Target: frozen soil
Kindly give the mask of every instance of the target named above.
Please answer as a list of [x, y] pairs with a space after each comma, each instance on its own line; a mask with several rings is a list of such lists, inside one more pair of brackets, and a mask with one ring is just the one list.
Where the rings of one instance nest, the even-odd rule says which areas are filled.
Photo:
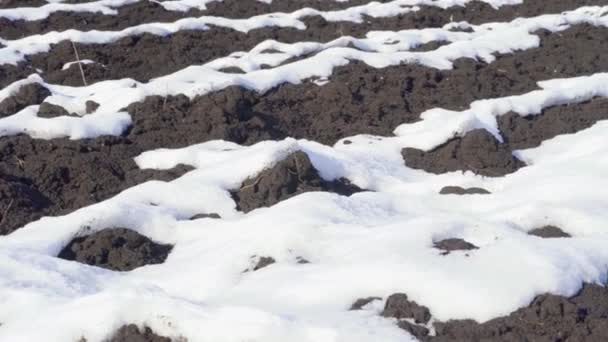
[[340, 179], [332, 181], [326, 181], [322, 179], [306, 154], [299, 151], [292, 154], [272, 167], [263, 171], [259, 174], [244, 181], [239, 189], [233, 191], [232, 196], [237, 204], [237, 209], [247, 212], [260, 207], [268, 207], [299, 194], [312, 191], [326, 191], [348, 196], [362, 190], [345, 179]]
[[524, 93], [536, 89], [538, 80], [591, 74], [608, 70], [608, 36], [603, 29], [580, 24], [558, 34], [541, 33], [543, 46], [510, 55], [503, 55], [490, 64], [468, 59], [458, 59], [453, 70], [438, 70], [423, 66], [408, 64], [376, 69], [359, 62], [352, 62], [347, 66], [336, 68], [328, 83], [320, 87], [312, 82], [297, 85], [284, 84], [262, 94], [235, 87], [190, 99], [183, 96], [163, 98], [159, 96], [148, 97], [142, 102], [130, 105], [127, 109], [134, 119], [134, 134], [167, 124], [196, 136], [206, 135], [210, 139], [223, 139], [243, 144], [251, 144], [262, 140], [283, 138], [288, 136], [313, 140], [331, 145], [343, 137], [359, 134], [371, 134], [389, 136], [399, 124], [417, 121], [423, 111], [436, 107], [458, 110], [465, 109], [472, 101]]
[[[235, 19], [244, 19], [259, 15], [278, 12], [289, 13], [305, 8], [312, 8], [322, 11], [338, 10], [368, 4], [367, 0], [353, 0], [344, 2], [307, 0], [302, 1], [288, 0], [276, 0], [269, 3], [258, 1], [223, 0], [209, 3], [204, 11], [192, 9], [187, 12], [167, 11], [160, 4], [149, 1], [143, 1], [119, 7], [117, 15], [102, 15], [98, 13], [55, 12], [45, 19], [33, 21], [15, 20], [0, 17], [0, 37], [7, 39], [18, 39], [30, 35], [72, 29], [84, 31], [95, 30], [107, 30], [118, 31], [128, 27], [150, 22], [172, 22], [183, 18], [207, 16], [218, 16]], [[550, 3], [542, 3], [534, 1], [526, 1], [518, 5], [503, 6], [497, 10], [482, 1], [473, 1], [465, 6], [455, 6], [445, 9], [432, 6], [420, 6], [420, 10], [402, 14], [394, 17], [382, 18], [365, 17], [365, 23], [337, 22], [327, 22], [320, 15], [302, 18], [308, 28], [299, 34], [292, 32], [299, 30], [269, 29], [262, 29], [270, 40], [274, 34], [291, 39], [307, 34], [309, 39], [328, 40], [332, 31], [335, 38], [342, 35], [361, 36], [372, 30], [399, 30], [417, 28], [440, 27], [451, 22], [466, 21], [473, 24], [498, 21], [509, 21], [518, 17], [529, 17], [545, 14], [559, 13], [585, 6], [608, 4], [608, 0], [555, 0]], [[388, 0], [378, 2], [389, 2]]]
[[[135, 325], [131, 324], [120, 327], [115, 333], [107, 342], [171, 342], [170, 338], [157, 335], [148, 327], [144, 327], [143, 331]], [[84, 341], [86, 342], [86, 338]]]
[[163, 263], [172, 249], [171, 245], [158, 244], [146, 237], [132, 230], [124, 228], [108, 228], [83, 237], [74, 238], [67, 246], [62, 249], [58, 256], [60, 258], [74, 261], [115, 271], [129, 271], [142, 266]]
[[[382, 316], [397, 319], [396, 324], [422, 341], [448, 341], [452, 342], [487, 341], [562, 341], [566, 342], [581, 341], [601, 341], [608, 333], [608, 288], [595, 284], [584, 284], [581, 291], [573, 297], [568, 297], [546, 294], [536, 297], [528, 306], [521, 308], [507, 316], [497, 318], [483, 323], [479, 323], [471, 320], [455, 320], [444, 322], [436, 321], [430, 322], [436, 332], [431, 335], [428, 324], [432, 314], [429, 309], [408, 299], [407, 295], [402, 293], [393, 294], [388, 297], [384, 309], [381, 313]], [[371, 297], [358, 300], [353, 305], [353, 309], [359, 309], [378, 297]]]
[[[217, 27], [207, 30], [186, 30], [164, 37], [148, 34], [126, 37], [110, 44], [77, 44], [80, 58], [97, 62], [83, 66], [88, 82], [92, 83], [109, 79], [132, 78], [142, 82], [175, 72], [191, 65], [200, 65], [236, 51], [247, 51], [266, 39], [273, 39], [286, 43], [305, 41], [327, 42], [345, 35], [363, 37], [368, 31], [396, 29], [387, 24], [392, 18], [382, 18], [377, 27], [357, 24], [348, 24], [361, 28], [360, 32], [345, 32], [345, 23], [329, 23], [319, 17], [306, 18], [309, 27], [305, 31], [292, 28], [265, 28], [253, 30], [246, 34], [229, 29]], [[509, 77], [517, 77], [511, 82], [520, 83], [522, 77], [530, 76], [541, 77], [536, 80], [558, 76], [568, 77], [573, 68], [593, 68], [597, 65], [605, 66], [606, 44], [606, 29], [582, 25], [552, 36], [546, 32], [542, 33], [542, 48], [532, 49], [516, 56], [532, 63], [523, 63], [509, 66], [504, 65], [499, 68], [509, 73]], [[50, 51], [29, 56], [18, 65], [0, 65], [0, 86], [5, 86], [34, 72], [39, 68], [45, 81], [58, 84], [81, 86], [82, 80], [78, 66], [74, 65], [63, 71], [64, 64], [75, 61], [73, 45], [68, 41], [63, 41], [52, 46]], [[571, 60], [582, 60], [573, 66]], [[527, 70], [528, 65], [539, 68]], [[124, 55], [125, 49], [129, 50], [130, 54]], [[524, 74], [511, 73], [511, 71], [518, 71]], [[225, 39], [216, 39], [219, 35]], [[400, 26], [403, 30], [408, 27]]]
[[0, 208], [6, 208], [0, 228], [0, 234], [7, 234], [24, 225], [42, 216], [52, 216], [67, 213], [76, 209], [107, 199], [132, 186], [150, 180], [170, 181], [182, 175], [192, 168], [181, 165], [173, 169], [165, 171], [139, 169], [132, 158], [143, 151], [126, 139], [118, 137], [103, 137], [95, 139], [76, 141], [57, 139], [49, 141], [33, 139], [27, 136], [0, 137], [0, 177], [2, 190], [0, 200]]

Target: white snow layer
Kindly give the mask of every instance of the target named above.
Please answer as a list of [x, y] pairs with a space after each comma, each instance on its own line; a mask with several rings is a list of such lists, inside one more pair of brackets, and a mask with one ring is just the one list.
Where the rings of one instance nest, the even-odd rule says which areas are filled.
[[[378, 306], [355, 312], [346, 310], [356, 298], [404, 292], [418, 303], [429, 307], [436, 320], [468, 318], [484, 321], [508, 313], [527, 304], [534, 296], [546, 292], [572, 296], [584, 282], [606, 282], [608, 266], [608, 198], [602, 189], [608, 188], [608, 120], [583, 131], [550, 139], [537, 148], [516, 152], [529, 166], [502, 178], [486, 178], [461, 172], [433, 175], [406, 167], [399, 151], [406, 146], [428, 149], [475, 128], [485, 128], [500, 138], [495, 117], [512, 110], [522, 115], [537, 115], [544, 107], [608, 96], [608, 74], [540, 82], [540, 90], [517, 96], [477, 101], [461, 113], [436, 108], [422, 114], [422, 121], [397, 127], [395, 137], [355, 136], [348, 145], [339, 143], [332, 147], [305, 140], [268, 141], [247, 147], [217, 140], [180, 149], [149, 151], [136, 158], [139, 167], [165, 169], [184, 162], [197, 168], [173, 182], [152, 181], [133, 187], [110, 199], [61, 217], [46, 217], [0, 239], [0, 340], [12, 341], [101, 341], [125, 322], [149, 326], [159, 334], [196, 341], [324, 342], [357, 341], [405, 341], [413, 339], [389, 320], [377, 317]], [[451, 68], [451, 61], [462, 56], [492, 61], [494, 52], [505, 53], [536, 46], [539, 38], [529, 33], [542, 27], [556, 32], [578, 22], [606, 25], [606, 8], [588, 7], [570, 13], [475, 26], [473, 33], [430, 30], [373, 33], [355, 43], [368, 49], [345, 48], [348, 38], [325, 44], [264, 42], [256, 49], [143, 83], [125, 79], [76, 88], [51, 85], [34, 75], [0, 91], [0, 102], [25, 83], [37, 82], [49, 88], [53, 95], [49, 100], [83, 117], [36, 119], [35, 106], [0, 121], [0, 134], [26, 133], [43, 138], [66, 136], [76, 139], [101, 134], [117, 134], [131, 119], [117, 110], [150, 94], [181, 93], [193, 96], [235, 84], [262, 92], [283, 82], [297, 83], [312, 77], [330, 77], [332, 68], [357, 58], [377, 68], [403, 62], [416, 62], [439, 68]], [[245, 215], [237, 211], [227, 191], [297, 149], [306, 152], [325, 179], [345, 177], [371, 191], [344, 197], [328, 193], [307, 193]], [[165, 264], [147, 266], [124, 274], [54, 258], [74, 236], [114, 226], [129, 227], [159, 242], [176, 244]], [[274, 59], [261, 51], [270, 46], [289, 56], [319, 50], [315, 57], [267, 70], [257, 70], [256, 63]], [[481, 247], [477, 250], [443, 256], [432, 247], [433, 241], [456, 236]], [[491, 190], [491, 195], [461, 197], [437, 194], [444, 185], [477, 186]], [[574, 237], [569, 239], [540, 239], [525, 232], [546, 224], [558, 225]], [[413, 53], [406, 49], [425, 40], [443, 39], [455, 42], [431, 52]], [[277, 263], [256, 272], [243, 273], [253, 255], [274, 257]], [[237, 76], [216, 71], [229, 64], [251, 69]], [[187, 220], [194, 214], [218, 212], [224, 219]], [[103, 105], [93, 114], [84, 115], [84, 102], [90, 99]], [[311, 264], [297, 264], [297, 256], [310, 260]], [[286, 59], [280, 53], [274, 65]]]

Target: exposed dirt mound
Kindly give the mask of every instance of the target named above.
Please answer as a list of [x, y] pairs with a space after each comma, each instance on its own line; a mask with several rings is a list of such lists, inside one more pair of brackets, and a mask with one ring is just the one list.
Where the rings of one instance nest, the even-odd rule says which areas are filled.
[[[550, 294], [546, 294], [536, 297], [531, 304], [512, 313], [508, 316], [500, 317], [481, 324], [471, 320], [454, 320], [446, 322], [434, 322], [435, 336], [429, 336], [429, 329], [421, 324], [426, 324], [430, 321], [431, 313], [427, 308], [409, 300], [406, 294], [400, 293], [392, 294], [387, 300], [382, 316], [398, 319], [397, 326], [409, 332], [422, 341], [442, 342], [499, 341], [562, 341], [566, 342], [581, 341], [601, 341], [608, 333], [608, 288], [593, 284], [584, 284], [582, 290], [576, 295], [570, 298]], [[353, 309], [359, 309], [377, 297], [370, 297], [357, 300], [353, 305]]]
[[75, 238], [59, 253], [58, 257], [63, 259], [75, 261], [116, 271], [129, 271], [146, 265], [163, 263], [173, 248], [171, 245], [161, 244], [156, 243], [144, 236], [132, 230], [124, 228], [108, 228], [92, 234], [82, 237]]
[[276, 263], [276, 260], [271, 257], [263, 256], [261, 257], [255, 257], [251, 258], [253, 259], [255, 263], [252, 267], [245, 271], [256, 271]]
[[529, 235], [532, 235], [544, 238], [567, 238], [572, 236], [561, 229], [557, 227], [549, 225], [547, 226], [546, 226], [534, 229], [528, 232]]
[[412, 319], [417, 323], [428, 323], [431, 317], [429, 309], [414, 302], [409, 300], [406, 294], [402, 293], [396, 293], [388, 296], [382, 316], [400, 319], [404, 319], [408, 318]]
[[327, 191], [349, 196], [362, 190], [345, 179], [326, 181], [322, 179], [312, 164], [305, 152], [297, 151], [270, 168], [263, 171], [254, 177], [245, 180], [239, 189], [231, 192], [239, 210], [246, 212], [262, 207], [269, 207], [277, 203], [302, 193], [313, 191]]
[[445, 186], [440, 190], [440, 194], [446, 195], [449, 194], [463, 195], [476, 194], [489, 194], [491, 193], [487, 190], [482, 188], [474, 187], [469, 188], [465, 188], [458, 186]]
[[434, 248], [441, 250], [443, 255], [446, 255], [453, 251], [462, 251], [478, 249], [478, 247], [462, 239], [456, 238], [448, 238], [434, 243]]
[[138, 326], [132, 324], [123, 326], [117, 330], [115, 334], [106, 342], [172, 342], [170, 338], [160, 336], [155, 333], [148, 327], [145, 327], [142, 332]]
[[[6, 234], [40, 216], [62, 214], [107, 199], [132, 186], [150, 180], [171, 181], [193, 168], [182, 165], [170, 170], [161, 171], [155, 170], [140, 170], [132, 158], [144, 151], [127, 139], [118, 137], [103, 137], [88, 140], [72, 141], [66, 139], [44, 140], [36, 140], [26, 136], [0, 137], [0, 174], [3, 179], [19, 184], [15, 190], [5, 190], [9, 196], [14, 196], [15, 201], [7, 216], [7, 223], [0, 231]], [[8, 206], [8, 202], [0, 205]]]
[[493, 177], [502, 176], [513, 172], [526, 165], [521, 161], [513, 156], [511, 149], [505, 144], [499, 143], [494, 136], [485, 130], [479, 129], [468, 132], [463, 138], [456, 138], [428, 152], [412, 148], [406, 148], [402, 150], [402, 154], [408, 167], [420, 169], [437, 174], [454, 171], [470, 171], [480, 175]]
[[31, 83], [23, 86], [13, 95], [0, 102], [0, 118], [12, 115], [28, 106], [42, 103], [46, 97], [51, 95], [50, 91], [38, 83]]
[[499, 128], [504, 139], [513, 149], [523, 149], [535, 147], [539, 145], [544, 141], [559, 135], [564, 134], [574, 133], [590, 127], [598, 121], [608, 119], [608, 99], [602, 98], [596, 98], [586, 102], [574, 105], [564, 105], [551, 107], [546, 109], [539, 115], [534, 115], [523, 117], [514, 113], [512, 113], [499, 117]]
[[216, 213], [212, 213], [208, 214], [204, 213], [205, 214], [197, 214], [191, 217], [190, 220], [194, 220], [207, 218], [216, 219], [220, 219], [221, 217], [220, 215]]
[[18, 181], [12, 181], [7, 177], [0, 175], [0, 235], [8, 234], [26, 223], [39, 219], [46, 211], [50, 205], [50, 201], [32, 186]]
[[527, 307], [519, 309], [508, 316], [499, 318], [480, 324], [470, 320], [454, 321], [443, 323], [435, 323], [436, 337], [428, 337], [421, 340], [459, 342], [470, 341], [603, 341], [608, 334], [608, 290], [602, 286], [590, 284], [585, 284], [581, 292], [572, 298], [553, 295], [542, 295], [538, 297]]

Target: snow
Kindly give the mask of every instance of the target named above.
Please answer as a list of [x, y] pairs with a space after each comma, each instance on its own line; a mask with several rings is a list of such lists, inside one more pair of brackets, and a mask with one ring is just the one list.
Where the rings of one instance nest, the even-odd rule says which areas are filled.
[[[606, 282], [608, 275], [608, 198], [602, 190], [608, 188], [608, 158], [597, 157], [608, 155], [607, 120], [580, 132], [551, 139], [536, 148], [515, 152], [529, 166], [502, 178], [485, 178], [466, 171], [434, 175], [406, 167], [399, 151], [406, 146], [428, 150], [473, 129], [484, 128], [502, 140], [495, 118], [512, 110], [522, 116], [539, 114], [546, 107], [608, 96], [608, 73], [580, 77], [539, 82], [539, 90], [515, 96], [474, 101], [467, 110], [453, 111], [437, 108], [422, 113], [421, 121], [396, 127], [395, 137], [357, 136], [348, 138], [353, 143], [327, 146], [311, 141], [288, 139], [244, 146], [222, 141], [211, 141], [179, 149], [163, 149], [146, 152], [134, 159], [140, 168], [169, 169], [181, 163], [197, 168], [172, 182], [153, 181], [135, 186], [110, 199], [59, 217], [46, 217], [0, 239], [0, 341], [74, 341], [84, 336], [90, 342], [101, 341], [124, 323], [146, 324], [159, 334], [196, 341], [294, 341], [299, 342], [406, 341], [414, 339], [389, 320], [377, 316], [381, 306], [376, 304], [356, 312], [346, 310], [358, 298], [404, 292], [413, 300], [430, 308], [435, 320], [467, 318], [485, 321], [527, 305], [534, 296], [546, 292], [573, 296], [584, 282]], [[298, 83], [313, 78], [331, 82], [332, 69], [355, 58], [375, 67], [415, 62], [438, 68], [451, 68], [451, 61], [461, 57], [480, 58], [492, 63], [494, 52], [506, 53], [538, 46], [538, 37], [530, 33], [542, 28], [557, 32], [579, 22], [606, 26], [608, 7], [586, 7], [569, 13], [474, 26], [472, 33], [436, 29], [372, 32], [362, 39], [344, 37], [329, 43], [304, 42], [289, 44], [266, 40], [253, 49], [143, 83], [128, 79], [105, 81], [81, 88], [47, 84], [36, 74], [0, 90], [0, 102], [28, 83], [40, 83], [53, 93], [46, 101], [61, 105], [78, 117], [37, 118], [35, 105], [0, 121], [0, 136], [24, 133], [43, 139], [66, 137], [74, 139], [121, 133], [130, 123], [130, 117], [120, 109], [151, 94], [185, 94], [192, 97], [236, 84], [262, 92], [284, 82]], [[237, 211], [228, 191], [239, 186], [242, 181], [298, 150], [306, 152], [324, 179], [345, 177], [369, 191], [346, 197], [321, 192], [307, 193], [245, 215]], [[143, 267], [127, 273], [114, 272], [54, 258], [73, 237], [113, 226], [129, 227], [159, 242], [176, 244], [166, 263]], [[28, 54], [47, 49], [49, 44], [67, 38], [80, 42], [105, 42], [146, 30], [162, 34], [211, 22], [200, 18], [168, 24], [149, 24], [119, 32], [56, 32], [9, 42], [0, 52], [1, 63], [15, 63]], [[477, 250], [443, 256], [432, 247], [433, 241], [456, 236], [481, 247]], [[297, 25], [297, 16], [221, 22], [243, 30], [269, 25]], [[437, 194], [444, 185], [480, 186], [493, 194], [462, 198]], [[542, 240], [525, 232], [547, 224], [558, 225], [574, 238]], [[259, 271], [245, 273], [253, 255], [273, 256], [278, 262]], [[454, 42], [430, 52], [409, 52], [412, 47], [435, 39]], [[187, 220], [194, 214], [218, 212], [223, 219]], [[87, 99], [102, 104], [94, 114], [84, 114]], [[236, 76], [217, 71], [227, 66], [238, 66], [245, 72]], [[313, 52], [314, 56], [281, 66], [285, 60]], [[311, 264], [297, 264], [297, 256], [310, 260]], [[374, 13], [389, 15], [374, 4]], [[272, 69], [260, 70], [260, 64], [272, 65]], [[350, 42], [360, 49], [347, 48]]]

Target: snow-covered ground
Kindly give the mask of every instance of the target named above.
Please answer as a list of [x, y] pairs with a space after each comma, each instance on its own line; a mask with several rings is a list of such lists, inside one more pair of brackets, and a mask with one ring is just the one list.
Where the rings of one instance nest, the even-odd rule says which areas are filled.
[[[436, 175], [406, 167], [400, 152], [404, 147], [414, 147], [427, 151], [479, 127], [502, 139], [495, 117], [513, 112], [523, 116], [539, 114], [543, 108], [608, 96], [608, 74], [599, 74], [539, 82], [540, 90], [515, 96], [475, 101], [463, 112], [434, 108], [421, 114], [422, 121], [397, 126], [393, 137], [362, 135], [347, 138], [353, 143], [328, 146], [312, 141], [288, 139], [243, 146], [223, 141], [211, 141], [179, 149], [164, 149], [145, 152], [135, 159], [140, 168], [169, 169], [182, 163], [196, 168], [173, 182], [150, 181], [133, 187], [112, 198], [60, 217], [44, 217], [0, 239], [0, 341], [75, 341], [84, 336], [89, 341], [101, 341], [124, 323], [150, 326], [157, 334], [196, 341], [350, 341], [406, 341], [414, 338], [379, 314], [383, 303], [375, 303], [358, 312], [347, 310], [357, 298], [403, 292], [416, 302], [429, 308], [435, 320], [472, 319], [483, 321], [506, 315], [546, 292], [568, 296], [575, 294], [583, 282], [605, 283], [608, 269], [608, 157], [608, 122], [602, 120], [589, 129], [544, 141], [540, 147], [515, 152], [528, 166], [505, 177], [487, 178], [466, 171]], [[451, 69], [453, 60], [464, 57], [492, 62], [497, 54], [535, 48], [540, 42], [536, 30], [560, 31], [579, 23], [608, 27], [608, 7], [584, 7], [572, 12], [479, 25], [454, 23], [442, 28], [369, 33], [366, 38], [343, 37], [328, 43], [264, 41], [250, 51], [236, 53], [143, 83], [130, 79], [110, 80], [79, 88], [50, 84], [36, 74], [0, 90], [0, 102], [28, 83], [40, 83], [53, 93], [46, 101], [63, 107], [78, 117], [37, 118], [37, 105], [0, 120], [0, 136], [25, 134], [42, 139], [65, 137], [78, 139], [121, 134], [131, 123], [130, 114], [120, 110], [151, 95], [186, 95], [191, 98], [235, 85], [263, 92], [285, 82], [297, 84], [331, 76], [333, 69], [356, 59], [376, 68], [403, 63], [417, 63], [439, 69]], [[347, 178], [366, 191], [347, 197], [321, 192], [307, 193], [247, 214], [237, 211], [228, 191], [297, 150], [305, 151], [324, 179]], [[210, 24], [244, 31], [267, 26], [306, 28], [299, 18], [320, 13], [305, 8], [297, 12], [270, 14], [243, 20], [209, 17], [183, 19], [176, 22], [144, 24], [118, 32], [70, 30], [1, 41], [0, 64], [14, 64], [67, 38], [80, 43], [104, 43], [144, 32], [163, 35], [186, 29], [205, 29]], [[156, 241], [175, 245], [166, 262], [126, 272], [115, 272], [55, 258], [72, 237], [109, 227], [128, 227]], [[465, 0], [437, 1], [396, 0], [322, 14], [327, 20], [360, 21], [362, 14], [383, 18], [414, 10], [418, 5], [448, 6], [466, 4]], [[115, 8], [137, 0], [105, 0], [82, 4], [53, 3], [39, 8], [0, 10], [1, 17], [36, 20], [61, 10], [115, 13]], [[432, 242], [455, 236], [479, 246], [478, 250], [441, 255]], [[573, 236], [569, 239], [542, 239], [525, 233], [545, 224], [558, 226]], [[438, 195], [445, 185], [485, 188], [492, 194], [480, 196]], [[271, 256], [278, 262], [257, 272], [245, 272], [255, 254]], [[204, 8], [206, 1], [164, 1], [166, 9]], [[410, 52], [413, 47], [432, 41], [452, 42], [429, 52]], [[203, 211], [221, 214], [222, 220], [188, 218]], [[101, 105], [94, 113], [86, 114], [85, 103], [91, 99]], [[237, 65], [244, 73], [227, 74], [220, 69]], [[520, 1], [492, 1], [493, 6], [510, 5]], [[284, 61], [300, 56], [308, 57], [283, 65]], [[473, 29], [468, 32], [449, 30], [456, 27]], [[297, 263], [298, 256], [311, 263]]]

